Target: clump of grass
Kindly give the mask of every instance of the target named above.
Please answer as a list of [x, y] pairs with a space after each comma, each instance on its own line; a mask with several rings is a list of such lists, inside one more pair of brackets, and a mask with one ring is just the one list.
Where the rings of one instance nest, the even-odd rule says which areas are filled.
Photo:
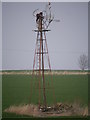
[[86, 106], [84, 106], [78, 102], [79, 103], [75, 102], [73, 104], [73, 108], [71, 112], [72, 112], [72, 115], [76, 116], [74, 115], [81, 116], [88, 116], [88, 107]]
[[[54, 116], [87, 116], [88, 114], [88, 107], [87, 106], [83, 106], [79, 103], [74, 102], [73, 104], [65, 103], [66, 104], [61, 103], [60, 102], [60, 106], [72, 106], [71, 109], [69, 109], [63, 112], [61, 112], [57, 114], [57, 112], [56, 111], [52, 111], [47, 113], [48, 112], [44, 112], [40, 111], [37, 105], [29, 104], [24, 104], [17, 106], [13, 105], [15, 106], [10, 106], [10, 107], [4, 110], [4, 112], [11, 113], [20, 114], [18, 115], [23, 115], [34, 116], [39, 117]], [[59, 104], [59, 103], [57, 104], [58, 106]]]
[[37, 116], [39, 113], [38, 107], [36, 105], [30, 104], [25, 104], [23, 105], [16, 106], [14, 105], [15, 106], [10, 106], [10, 107], [4, 110], [4, 112], [11, 113], [13, 113], [21, 115], [27, 115], [31, 116], [29, 115]]

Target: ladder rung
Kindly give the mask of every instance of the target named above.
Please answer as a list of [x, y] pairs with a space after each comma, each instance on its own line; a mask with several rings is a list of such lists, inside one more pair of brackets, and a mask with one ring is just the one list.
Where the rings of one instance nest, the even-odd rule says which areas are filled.
[[42, 52], [44, 53], [40, 52], [36, 52], [36, 54], [47, 54], [49, 52]]
[[[36, 39], [38, 40], [37, 41], [41, 40], [41, 39]], [[42, 40], [44, 40], [46, 39], [42, 39]]]

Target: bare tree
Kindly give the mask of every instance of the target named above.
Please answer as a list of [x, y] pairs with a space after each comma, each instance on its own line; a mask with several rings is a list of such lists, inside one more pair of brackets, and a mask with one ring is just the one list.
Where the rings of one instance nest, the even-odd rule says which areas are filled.
[[87, 69], [88, 67], [88, 59], [87, 55], [84, 54], [80, 56], [78, 61], [80, 69], [83, 70]]

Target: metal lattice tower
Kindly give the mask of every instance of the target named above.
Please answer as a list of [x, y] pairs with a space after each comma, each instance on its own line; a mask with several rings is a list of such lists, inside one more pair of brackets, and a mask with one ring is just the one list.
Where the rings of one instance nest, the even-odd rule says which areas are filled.
[[[50, 10], [48, 15], [47, 12], [47, 10], [45, 11], [40, 12], [36, 13], [38, 10], [38, 9], [33, 12], [33, 13], [36, 18], [37, 30], [33, 30], [37, 33], [36, 45], [34, 58], [33, 67], [33, 75], [36, 74], [38, 78], [38, 84], [39, 94], [39, 98], [38, 102], [39, 104], [39, 108], [40, 110], [41, 102], [40, 100], [41, 96], [41, 88], [43, 92], [43, 104], [45, 109], [47, 109], [47, 101], [46, 90], [45, 77], [44, 73], [45, 75], [45, 69], [49, 70], [51, 72], [50, 60], [49, 59], [48, 48], [46, 38], [46, 32], [51, 31], [47, 29], [49, 28], [48, 27], [52, 21], [53, 21], [54, 17], [52, 17], [51, 12]], [[47, 63], [47, 68], [45, 68], [45, 55], [46, 57], [48, 62]], [[50, 6], [50, 2], [47, 7], [48, 7], [49, 11], [51, 7]], [[41, 79], [42, 81], [42, 87], [41, 84]]]

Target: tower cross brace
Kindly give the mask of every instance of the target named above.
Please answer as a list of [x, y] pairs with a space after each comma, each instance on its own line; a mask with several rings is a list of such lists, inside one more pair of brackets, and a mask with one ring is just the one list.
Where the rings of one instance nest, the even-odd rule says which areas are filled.
[[43, 104], [45, 109], [47, 109], [47, 100], [46, 93], [45, 78], [44, 74], [45, 70], [45, 63], [44, 58], [45, 54], [47, 56], [48, 64], [48, 70], [51, 71], [50, 61], [49, 59], [48, 50], [46, 38], [46, 32], [51, 31], [49, 30], [44, 28], [44, 24], [43, 17], [44, 19], [43, 12], [40, 12], [40, 13], [35, 16], [37, 16], [36, 20], [38, 27], [38, 29], [36, 30], [34, 30], [37, 34], [36, 46], [35, 51], [33, 66], [33, 75], [35, 70], [36, 70], [38, 75], [39, 80], [38, 81], [39, 85], [38, 83], [39, 89], [39, 102], [38, 100], [39, 104], [39, 108], [40, 110], [41, 102], [40, 100], [41, 96], [41, 91], [40, 93], [41, 87], [41, 83], [40, 79], [42, 79], [42, 84], [43, 82], [42, 86], [43, 92]]

